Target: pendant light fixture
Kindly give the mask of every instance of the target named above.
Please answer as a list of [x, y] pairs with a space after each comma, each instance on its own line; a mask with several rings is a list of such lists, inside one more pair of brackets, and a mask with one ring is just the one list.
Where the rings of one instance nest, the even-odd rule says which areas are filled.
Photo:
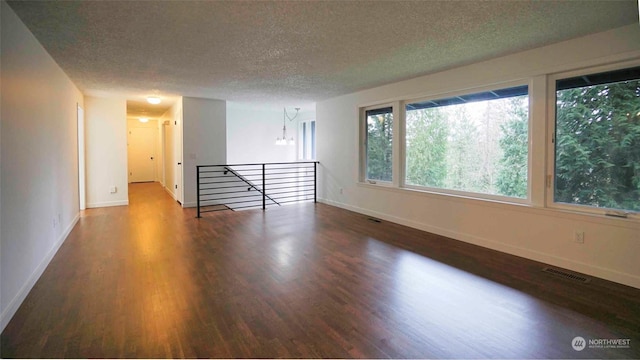
[[295, 108], [296, 112], [293, 116], [294, 117], [290, 117], [287, 112], [286, 107], [282, 109], [284, 113], [283, 116], [283, 131], [282, 138], [278, 137], [276, 140], [275, 144], [278, 145], [295, 145], [295, 141], [293, 137], [288, 138], [287, 140], [286, 125], [286, 120], [293, 121], [298, 115], [300, 108]]

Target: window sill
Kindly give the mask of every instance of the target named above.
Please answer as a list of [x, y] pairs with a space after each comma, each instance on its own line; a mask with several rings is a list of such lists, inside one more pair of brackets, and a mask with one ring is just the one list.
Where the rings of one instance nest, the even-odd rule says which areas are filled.
[[398, 188], [386, 183], [384, 184], [371, 184], [358, 181], [357, 186], [365, 189], [389, 191], [404, 195], [417, 196], [434, 199], [451, 201], [467, 205], [490, 207], [503, 210], [524, 212], [526, 213], [557, 218], [557, 217], [579, 221], [589, 222], [612, 226], [636, 229], [640, 230], [640, 221], [635, 218], [618, 218], [606, 216], [603, 214], [597, 214], [572, 210], [553, 208], [520, 203], [495, 200], [427, 191], [410, 188]]

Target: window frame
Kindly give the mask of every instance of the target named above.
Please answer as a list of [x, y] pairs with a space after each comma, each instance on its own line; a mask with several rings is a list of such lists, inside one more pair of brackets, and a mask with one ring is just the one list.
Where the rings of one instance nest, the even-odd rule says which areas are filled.
[[527, 142], [527, 194], [525, 198], [520, 198], [500, 195], [458, 190], [417, 185], [407, 184], [406, 182], [407, 164], [406, 151], [403, 151], [401, 155], [401, 172], [400, 187], [407, 189], [431, 193], [448, 196], [452, 196], [508, 203], [521, 204], [528, 205], [532, 204], [532, 183], [533, 179], [532, 158], [532, 143], [533, 123], [532, 119], [533, 97], [531, 97], [533, 78], [526, 78], [482, 86], [447, 92], [405, 100], [401, 102], [402, 114], [402, 123], [400, 124], [403, 136], [401, 140], [403, 150], [406, 150], [406, 136], [407, 128], [406, 120], [407, 114], [406, 105], [412, 103], [443, 99], [452, 97], [468, 95], [485, 92], [521, 86], [527, 86], [528, 106], [528, 124], [527, 129], [528, 133]]
[[[374, 185], [389, 187], [394, 187], [396, 182], [395, 180], [398, 175], [396, 170], [397, 144], [400, 140], [397, 134], [397, 128], [399, 120], [397, 116], [398, 108], [396, 103], [383, 103], [364, 107], [360, 107], [359, 124], [360, 124], [359, 135], [360, 140], [359, 145], [360, 151], [359, 182]], [[368, 136], [367, 111], [374, 110], [383, 109], [386, 108], [391, 108], [391, 113], [393, 117], [392, 130], [392, 181], [387, 181], [375, 179], [369, 179], [367, 176], [367, 152], [368, 148], [367, 144]]]
[[556, 178], [555, 169], [555, 160], [556, 150], [555, 146], [556, 124], [556, 109], [557, 105], [556, 88], [556, 81], [563, 79], [580, 76], [620, 70], [640, 66], [640, 60], [632, 60], [610, 64], [593, 66], [550, 74], [547, 83], [547, 95], [546, 99], [547, 105], [547, 139], [546, 154], [547, 164], [546, 168], [545, 207], [551, 209], [595, 215], [606, 216], [618, 216], [622, 215], [626, 218], [636, 220], [640, 220], [640, 212], [607, 208], [602, 208], [588, 205], [564, 203], [555, 201], [555, 182]]

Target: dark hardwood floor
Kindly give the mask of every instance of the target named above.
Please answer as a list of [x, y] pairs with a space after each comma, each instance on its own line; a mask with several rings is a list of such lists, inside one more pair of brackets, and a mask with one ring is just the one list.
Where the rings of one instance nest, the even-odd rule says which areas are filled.
[[[385, 222], [372, 222], [365, 216], [322, 204], [307, 203], [263, 211], [217, 212], [196, 220], [194, 209], [182, 210], [157, 184], [130, 185], [130, 206], [87, 210], [2, 334], [0, 355], [4, 358], [218, 358], [640, 358], [640, 290], [597, 279], [585, 284], [541, 272], [542, 264]], [[629, 339], [629, 348], [587, 348], [578, 352], [570, 344], [578, 335], [586, 340]]]

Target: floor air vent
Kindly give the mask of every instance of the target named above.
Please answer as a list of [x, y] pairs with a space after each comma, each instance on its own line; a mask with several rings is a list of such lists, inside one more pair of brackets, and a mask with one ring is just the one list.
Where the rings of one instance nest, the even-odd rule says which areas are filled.
[[368, 217], [368, 221], [374, 222], [376, 223], [380, 223], [383, 222], [379, 219], [371, 217]]
[[571, 280], [586, 283], [590, 282], [590, 278], [585, 276], [572, 273], [565, 271], [561, 269], [552, 268], [548, 267], [545, 267], [541, 270], [544, 272]]

